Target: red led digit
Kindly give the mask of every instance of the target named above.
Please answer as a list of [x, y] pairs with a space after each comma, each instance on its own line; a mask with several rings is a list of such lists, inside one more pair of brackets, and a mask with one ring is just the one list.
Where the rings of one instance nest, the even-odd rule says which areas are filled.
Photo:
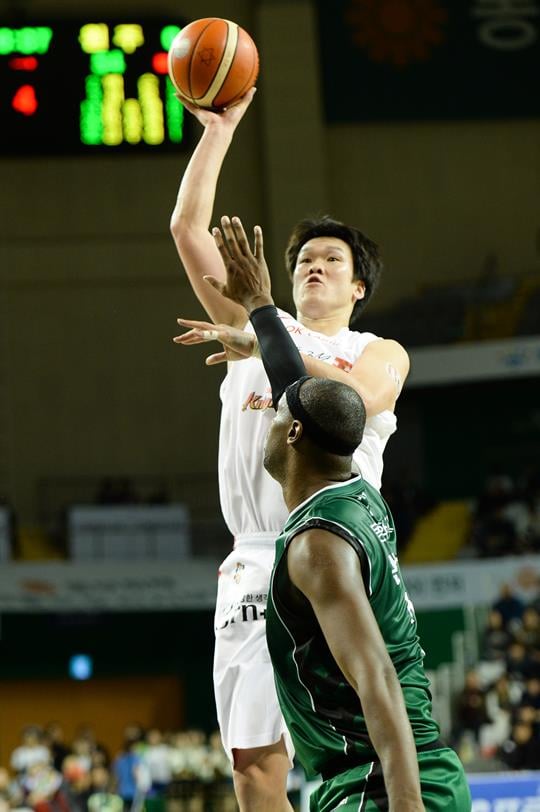
[[34, 115], [38, 108], [38, 104], [34, 88], [30, 85], [24, 85], [19, 87], [14, 96], [11, 105], [14, 110], [28, 116]]
[[31, 56], [25, 57], [15, 57], [9, 60], [8, 67], [13, 70], [28, 71], [33, 71], [37, 69], [38, 65], [38, 61], [35, 57]]
[[158, 52], [153, 55], [152, 60], [152, 68], [155, 73], [160, 74], [166, 75], [168, 71], [168, 56], [166, 52]]

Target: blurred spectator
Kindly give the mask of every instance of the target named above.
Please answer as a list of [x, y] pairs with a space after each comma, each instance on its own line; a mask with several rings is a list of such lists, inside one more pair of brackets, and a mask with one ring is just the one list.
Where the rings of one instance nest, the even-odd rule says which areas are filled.
[[126, 810], [130, 809], [137, 794], [137, 779], [136, 772], [137, 768], [141, 763], [141, 757], [136, 751], [140, 740], [129, 738], [125, 741], [123, 749], [114, 760], [112, 766], [112, 770], [116, 785], [116, 790], [118, 794], [122, 799]]
[[473, 525], [473, 534], [472, 541], [479, 558], [489, 558], [510, 555], [516, 552], [517, 544], [517, 534], [513, 522], [505, 516], [503, 508], [497, 508], [488, 516], [481, 520], [476, 519]]
[[86, 812], [87, 802], [91, 789], [90, 768], [88, 762], [75, 753], [71, 753], [64, 759], [62, 767], [62, 773], [64, 781], [63, 787], [67, 802], [71, 812]]
[[20, 808], [23, 804], [23, 798], [21, 786], [18, 781], [11, 778], [7, 769], [0, 767], [0, 808], [1, 812], [7, 812], [12, 809]]
[[530, 606], [524, 609], [522, 617], [521, 626], [517, 628], [514, 634], [516, 641], [522, 643], [529, 652], [535, 649], [540, 649], [540, 615], [536, 608]]
[[499, 751], [499, 756], [504, 763], [513, 769], [520, 770], [532, 770], [540, 768], [540, 748], [533, 734], [533, 729], [531, 725], [524, 722], [519, 722], [513, 726], [510, 738], [504, 742]]
[[71, 812], [65, 794], [61, 791], [62, 775], [52, 767], [48, 760], [41, 762], [34, 762], [26, 771], [20, 782], [24, 795], [25, 804], [33, 808], [35, 812]]
[[492, 609], [489, 614], [486, 628], [484, 632], [482, 644], [482, 659], [489, 661], [504, 660], [509, 646], [512, 641], [512, 636], [505, 626], [503, 616], [499, 610]]
[[490, 722], [487, 712], [486, 699], [485, 691], [481, 688], [478, 674], [474, 669], [467, 673], [464, 686], [458, 697], [456, 708], [457, 733], [460, 737], [463, 732], [467, 731], [473, 734], [476, 740], [479, 738], [479, 733], [481, 726]]
[[106, 747], [100, 742], [96, 738], [95, 732], [91, 726], [87, 724], [83, 724], [78, 727], [76, 735], [76, 740], [83, 740], [89, 744], [87, 748], [82, 745], [84, 750], [89, 753], [92, 765], [99, 766], [109, 766], [110, 762], [110, 756]]
[[44, 742], [48, 747], [50, 751], [54, 768], [61, 773], [64, 760], [70, 751], [64, 740], [64, 731], [59, 723], [54, 721], [49, 723], [45, 726], [44, 735]]
[[508, 629], [516, 628], [521, 621], [524, 609], [524, 604], [512, 591], [508, 585], [502, 585], [500, 592], [500, 598], [493, 604], [492, 609], [499, 612], [503, 619], [504, 627]]
[[513, 642], [509, 648], [506, 663], [507, 672], [510, 677], [519, 680], [523, 680], [529, 676], [531, 676], [532, 664], [527, 654], [525, 646], [521, 643], [517, 642]]
[[162, 795], [170, 782], [172, 775], [172, 771], [170, 755], [170, 747], [163, 739], [161, 731], [155, 728], [151, 728], [146, 735], [146, 747], [143, 752], [142, 759], [148, 768], [151, 782], [151, 793], [158, 795]]
[[73, 752], [70, 758], [77, 761], [81, 768], [85, 773], [89, 774], [92, 766], [92, 758], [93, 748], [91, 743], [87, 738], [77, 737], [72, 743], [71, 751]]
[[21, 736], [21, 744], [12, 752], [10, 762], [12, 768], [19, 774], [23, 774], [36, 764], [48, 764], [51, 759], [51, 754], [48, 747], [43, 742], [43, 734], [41, 728], [34, 726], [28, 726], [23, 729]]
[[525, 682], [525, 690], [521, 698], [521, 705], [531, 707], [536, 711], [540, 711], [540, 679], [537, 677], [532, 677]]

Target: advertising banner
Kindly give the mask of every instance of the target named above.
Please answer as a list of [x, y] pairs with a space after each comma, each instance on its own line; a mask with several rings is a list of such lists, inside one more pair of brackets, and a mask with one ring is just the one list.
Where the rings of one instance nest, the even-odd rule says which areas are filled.
[[540, 772], [471, 774], [468, 778], [473, 801], [472, 806], [472, 812], [540, 812]]

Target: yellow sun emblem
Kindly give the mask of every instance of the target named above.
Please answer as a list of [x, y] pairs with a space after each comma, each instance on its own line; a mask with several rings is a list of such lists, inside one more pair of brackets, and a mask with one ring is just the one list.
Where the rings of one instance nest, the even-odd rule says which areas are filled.
[[443, 27], [448, 17], [447, 11], [435, 0], [351, 0], [351, 4], [346, 14], [346, 18], [353, 30], [353, 38], [357, 45], [365, 49], [373, 62], [390, 63], [398, 67], [403, 67], [411, 63], [425, 61], [430, 57], [432, 50], [444, 41], [444, 32]]

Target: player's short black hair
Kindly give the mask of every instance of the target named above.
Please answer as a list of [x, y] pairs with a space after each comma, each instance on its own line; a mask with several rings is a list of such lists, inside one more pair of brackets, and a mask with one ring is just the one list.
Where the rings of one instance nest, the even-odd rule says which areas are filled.
[[352, 252], [354, 264], [353, 278], [363, 280], [365, 287], [365, 294], [363, 299], [357, 301], [353, 312], [355, 317], [365, 309], [377, 286], [383, 269], [383, 265], [378, 245], [359, 230], [334, 219], [327, 215], [315, 218], [306, 218], [297, 223], [289, 238], [285, 253], [285, 259], [286, 267], [291, 277], [296, 266], [298, 256], [303, 245], [311, 239], [319, 237], [334, 237], [342, 240], [350, 246]]
[[334, 437], [341, 443], [356, 448], [362, 441], [366, 418], [365, 406], [361, 397], [353, 388], [344, 383], [329, 379], [311, 377], [304, 381], [299, 391], [299, 397], [303, 407], [313, 421], [324, 428], [326, 434]]

